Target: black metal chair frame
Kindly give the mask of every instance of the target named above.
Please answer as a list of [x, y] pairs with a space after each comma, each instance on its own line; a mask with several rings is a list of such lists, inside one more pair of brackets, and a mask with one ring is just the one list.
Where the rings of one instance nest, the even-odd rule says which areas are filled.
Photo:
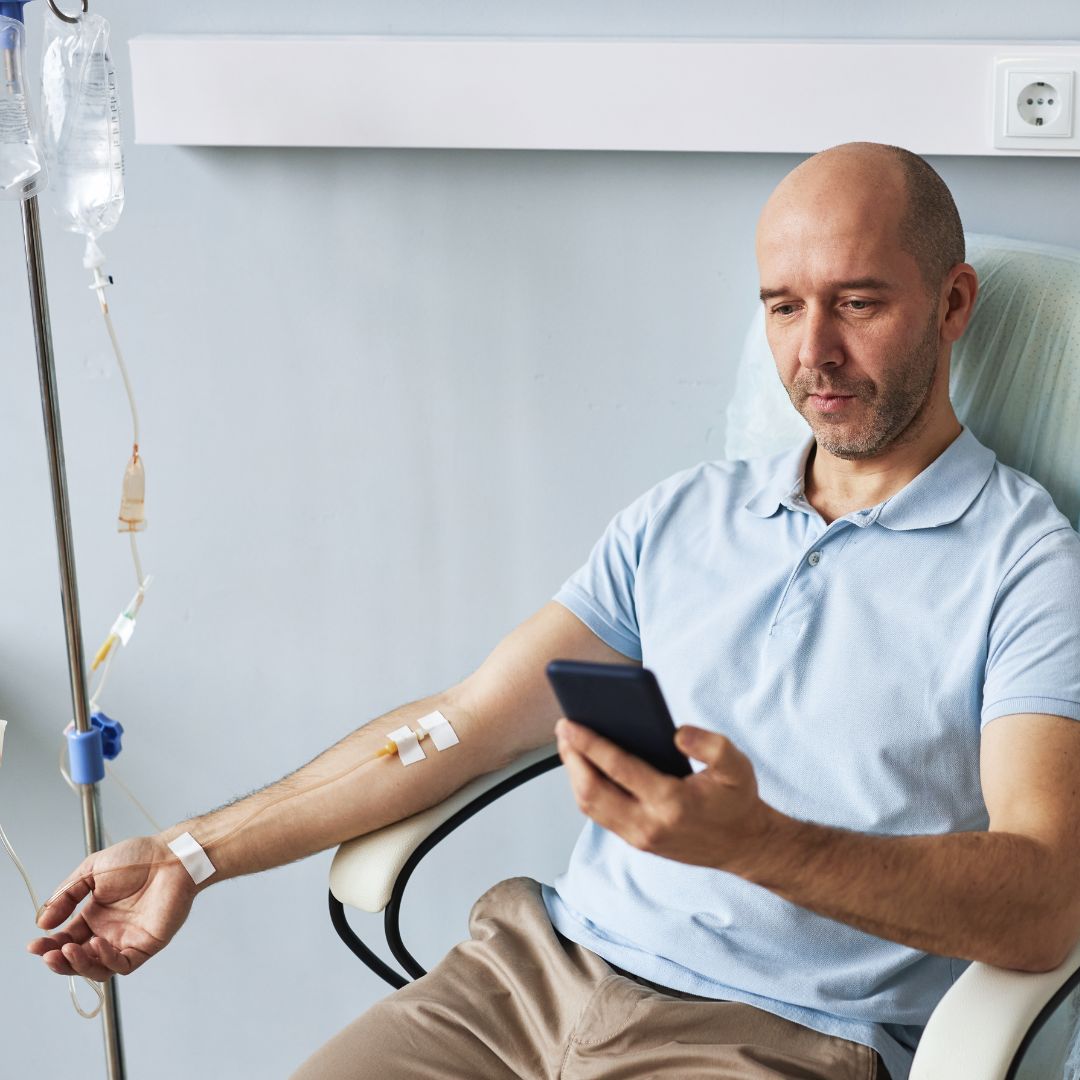
[[[405, 863], [394, 884], [390, 899], [384, 911], [384, 932], [389, 947], [394, 957], [413, 980], [423, 976], [427, 973], [405, 946], [400, 933], [400, 910], [405, 888], [412, 874], [426, 854], [479, 811], [517, 787], [561, 765], [561, 760], [557, 754], [541, 760], [502, 781], [467, 804], [435, 829], [417, 848]], [[378, 957], [356, 934], [348, 923], [343, 904], [330, 891], [329, 896], [330, 917], [335, 930], [348, 948], [377, 975], [397, 990], [410, 982]]]

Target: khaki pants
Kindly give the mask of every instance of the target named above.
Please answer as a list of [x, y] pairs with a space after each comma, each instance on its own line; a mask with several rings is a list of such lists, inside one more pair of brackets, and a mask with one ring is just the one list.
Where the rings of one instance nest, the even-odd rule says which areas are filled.
[[759, 1080], [888, 1080], [873, 1049], [814, 1031], [746, 1005], [703, 998], [661, 988], [618, 971], [590, 951], [557, 935], [548, 918], [537, 883], [524, 877], [500, 882], [477, 901], [470, 916], [471, 939], [456, 946], [430, 974], [381, 1000], [314, 1054], [293, 1076], [293, 1080], [639, 1080], [696, 1080], [700, 1078]]

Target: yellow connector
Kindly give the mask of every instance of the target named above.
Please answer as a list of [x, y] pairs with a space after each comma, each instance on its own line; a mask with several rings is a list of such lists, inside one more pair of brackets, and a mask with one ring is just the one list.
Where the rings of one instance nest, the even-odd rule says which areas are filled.
[[119, 638], [114, 634], [110, 634], [96, 654], [91, 665], [91, 670], [96, 671], [99, 666], [107, 657], [112, 648]]
[[[378, 758], [398, 755], [398, 749], [395, 743], [388, 741], [384, 746], [377, 751], [374, 756]], [[429, 732], [422, 730], [415, 733], [418, 743], [429, 737]]]

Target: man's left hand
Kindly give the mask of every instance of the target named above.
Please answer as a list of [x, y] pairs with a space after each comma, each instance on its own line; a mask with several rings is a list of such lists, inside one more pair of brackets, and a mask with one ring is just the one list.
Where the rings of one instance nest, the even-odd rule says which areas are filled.
[[781, 817], [759, 797], [753, 765], [726, 737], [697, 727], [683, 726], [676, 732], [675, 743], [681, 753], [705, 764], [705, 769], [680, 779], [663, 773], [582, 725], [562, 718], [556, 726], [559, 753], [568, 772], [579, 809], [597, 823], [643, 851], [684, 863], [741, 872]]

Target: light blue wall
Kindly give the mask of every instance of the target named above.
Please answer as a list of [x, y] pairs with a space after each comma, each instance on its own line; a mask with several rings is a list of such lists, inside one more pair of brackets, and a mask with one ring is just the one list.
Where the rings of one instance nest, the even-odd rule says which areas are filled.
[[[798, 159], [780, 156], [335, 151], [191, 150], [127, 146], [129, 204], [118, 230], [103, 242], [117, 283], [111, 302], [142, 406], [151, 526], [142, 548], [155, 582], [134, 640], [117, 665], [105, 704], [129, 729], [121, 773], [163, 821], [172, 821], [272, 781], [373, 715], [461, 678], [577, 566], [611, 513], [659, 477], [721, 451], [735, 359], [756, 288], [751, 243], [755, 215], [772, 186]], [[121, 987], [131, 1076], [178, 1080], [194, 1073], [231, 1078], [281, 1076], [384, 991], [333, 937], [325, 911], [326, 856], [207, 892], [175, 945]], [[56, 760], [69, 709], [49, 498], [17, 210], [0, 206], [0, 302], [5, 362], [0, 369], [0, 480], [8, 541], [0, 565], [0, 714], [11, 722], [0, 786], [0, 818], [43, 892], [81, 859], [78, 805], [57, 776]], [[983, 4], [975, 26], [966, 3], [904, 5], [675, 2], [288, 2], [117, 0], [94, 6], [113, 20], [117, 49], [135, 33], [181, 31], [597, 34], [739, 36], [1080, 37], [1074, 0]], [[81, 244], [47, 222], [46, 250], [86, 634], [93, 648], [132, 591], [133, 573], [114, 523], [129, 434], [123, 393], [80, 261]], [[513, 812], [481, 819], [418, 875], [405, 933], [428, 962], [463, 934], [468, 905], [491, 882], [515, 872], [554, 877], [578, 827], [563, 779], [555, 775], [512, 797]], [[73, 1016], [63, 983], [19, 953], [32, 931], [30, 907], [13, 869], [0, 862], [0, 931], [3, 1076], [97, 1075], [100, 1029]], [[969, 228], [1080, 246], [1080, 161], [937, 160]], [[146, 828], [115, 790], [105, 791], [106, 818], [115, 837]]]

